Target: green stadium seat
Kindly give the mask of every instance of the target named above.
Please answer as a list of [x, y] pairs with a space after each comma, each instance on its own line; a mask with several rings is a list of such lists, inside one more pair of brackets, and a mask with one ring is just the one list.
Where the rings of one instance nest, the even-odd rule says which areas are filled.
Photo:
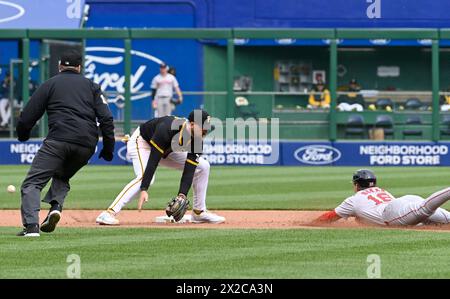
[[394, 104], [392, 100], [389, 98], [381, 98], [377, 100], [375, 104], [376, 108], [380, 110], [386, 110], [386, 109], [388, 106], [392, 108], [392, 109], [394, 108]]
[[405, 104], [405, 109], [410, 110], [418, 110], [422, 108], [423, 106], [423, 104], [421, 100], [417, 98], [408, 98]]
[[446, 126], [446, 128], [441, 129], [441, 136], [450, 136], [450, 115], [445, 115], [442, 120], [442, 124]]
[[394, 123], [392, 117], [388, 115], [378, 115], [375, 122], [375, 128], [382, 128], [384, 131], [384, 135], [387, 136], [394, 136], [394, 127], [393, 129]]
[[[403, 139], [408, 136], [422, 136], [423, 134], [423, 130], [419, 129], [407, 129], [403, 130]], [[416, 115], [411, 115], [413, 116], [409, 116], [406, 120], [405, 125], [420, 125], [422, 124], [422, 120], [421, 117]]]
[[348, 117], [348, 119], [346, 124], [345, 133], [345, 137], [347, 138], [350, 136], [359, 136], [362, 138], [366, 137], [365, 136], [365, 130], [364, 119], [362, 115], [358, 114], [353, 114]]

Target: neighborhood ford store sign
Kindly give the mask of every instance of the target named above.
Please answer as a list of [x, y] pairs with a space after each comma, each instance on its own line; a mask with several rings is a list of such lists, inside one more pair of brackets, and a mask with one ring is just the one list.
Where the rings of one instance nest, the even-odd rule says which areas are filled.
[[311, 143], [303, 142], [284, 142], [282, 145], [282, 158], [281, 165], [325, 166], [450, 166], [449, 142], [439, 142], [437, 143], [429, 142], [329, 142]]
[[[265, 165], [308, 166], [351, 166], [360, 167], [383, 166], [450, 166], [450, 142], [362, 142], [298, 142], [282, 141], [278, 144], [254, 147], [242, 144], [231, 146], [226, 146], [216, 142], [215, 146], [204, 146], [204, 157], [213, 165]], [[1, 140], [0, 145], [0, 164], [31, 164], [42, 143], [39, 139], [22, 143], [15, 140]], [[113, 162], [109, 163], [98, 159], [98, 153], [94, 154], [89, 164], [111, 165], [125, 165], [130, 164], [125, 143], [117, 142]], [[102, 147], [101, 141], [97, 149]]]
[[305, 164], [314, 165], [326, 165], [331, 164], [339, 160], [341, 156], [341, 152], [331, 146], [325, 145], [308, 145], [297, 149], [294, 153], [294, 157], [300, 162]]

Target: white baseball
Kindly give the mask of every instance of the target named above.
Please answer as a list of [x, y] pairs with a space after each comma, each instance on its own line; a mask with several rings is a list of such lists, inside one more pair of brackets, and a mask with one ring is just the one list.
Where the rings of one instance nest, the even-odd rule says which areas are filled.
[[16, 189], [14, 185], [9, 185], [7, 188], [7, 192], [12, 193], [16, 192]]

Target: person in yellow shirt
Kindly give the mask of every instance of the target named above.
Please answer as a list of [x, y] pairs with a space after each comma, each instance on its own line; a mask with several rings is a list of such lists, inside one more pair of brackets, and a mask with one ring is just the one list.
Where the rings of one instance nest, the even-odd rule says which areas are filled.
[[441, 111], [450, 111], [450, 87], [449, 87], [444, 94], [440, 96], [440, 99]]
[[310, 94], [307, 107], [310, 109], [325, 108], [329, 108], [330, 106], [331, 99], [329, 90], [325, 88], [325, 86], [323, 82], [319, 81], [314, 87]]

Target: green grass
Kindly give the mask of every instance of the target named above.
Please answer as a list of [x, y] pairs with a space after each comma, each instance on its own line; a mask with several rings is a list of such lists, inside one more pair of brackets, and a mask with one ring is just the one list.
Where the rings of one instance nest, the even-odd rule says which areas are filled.
[[248, 230], [146, 229], [103, 228], [89, 229], [60, 228], [53, 234], [42, 236], [38, 239], [25, 239], [11, 236], [17, 230], [10, 228], [0, 228], [0, 247], [2, 251], [0, 258], [0, 278], [65, 278], [68, 265], [67, 258], [70, 254], [77, 254], [81, 259], [81, 278], [367, 278], [368, 255], [379, 254], [381, 261], [381, 278], [450, 278], [450, 257], [448, 253], [450, 242], [448, 233], [386, 230]]
[[[212, 167], [208, 192], [207, 202], [210, 209], [302, 209], [309, 210], [332, 209], [346, 198], [352, 194], [350, 179], [355, 167]], [[87, 166], [71, 180], [72, 189], [66, 201], [66, 208], [75, 209], [103, 209], [107, 207], [121, 190], [133, 177], [132, 167], [128, 166]], [[397, 196], [408, 194], [417, 194], [425, 197], [438, 190], [447, 186], [450, 173], [450, 168], [444, 167], [388, 167], [373, 167], [379, 178], [379, 185], [387, 189]], [[177, 192], [181, 173], [170, 169], [160, 168], [157, 172], [156, 182], [152, 187], [150, 193], [150, 201], [145, 208], [162, 209], [170, 198]], [[28, 167], [24, 166], [0, 166], [0, 209], [15, 209], [20, 207], [20, 192], [11, 195], [5, 192], [7, 185], [12, 184], [20, 189], [20, 185], [26, 174]], [[136, 202], [132, 202], [127, 208], [136, 208]]]
[[[22, 239], [14, 236], [18, 229], [2, 227], [0, 231], [0, 278], [65, 278], [68, 264], [66, 260], [71, 253], [81, 257], [81, 278], [366, 278], [368, 254], [378, 254], [381, 259], [381, 274], [383, 278], [450, 278], [450, 235], [445, 232], [376, 229], [290, 230], [235, 230], [112, 228], [60, 228], [53, 234], [43, 235], [38, 239]], [[354, 167], [212, 167], [207, 201], [210, 209], [332, 209], [346, 197], [352, 194], [350, 180]], [[104, 167], [90, 166], [83, 169], [72, 181], [72, 189], [66, 203], [66, 208], [87, 209], [105, 209], [121, 189], [132, 177], [132, 167], [108, 166]], [[426, 196], [448, 185], [449, 168], [425, 168], [374, 168], [379, 177], [379, 185], [389, 190], [395, 195], [415, 194]], [[181, 172], [159, 168], [156, 182], [150, 192], [151, 202], [145, 207], [163, 209], [167, 201], [177, 190]], [[20, 191], [9, 195], [5, 190], [7, 185], [12, 184], [19, 187], [27, 171], [26, 166], [0, 166], [0, 208], [17, 209], [20, 205]], [[137, 207], [135, 201], [128, 208]]]

